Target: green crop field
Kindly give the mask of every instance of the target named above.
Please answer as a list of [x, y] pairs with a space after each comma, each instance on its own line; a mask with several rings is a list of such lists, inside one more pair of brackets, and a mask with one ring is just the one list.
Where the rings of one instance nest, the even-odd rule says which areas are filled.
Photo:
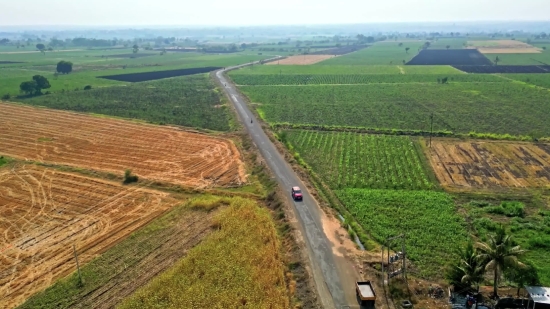
[[550, 65], [550, 50], [547, 50], [541, 53], [514, 54], [484, 54], [487, 58], [493, 61], [498, 55], [499, 58], [498, 65], [539, 65], [543, 64]]
[[536, 131], [546, 136], [550, 136], [550, 105], [544, 104], [550, 100], [550, 92], [544, 89], [537, 89], [515, 82], [473, 83], [452, 82], [446, 85], [434, 84], [379, 84], [324, 86], [242, 86], [241, 90], [255, 103], [260, 114], [271, 124], [282, 123], [330, 126], [430, 131], [430, 115], [434, 113], [433, 130], [450, 130], [454, 132], [467, 133], [471, 131], [502, 134], [523, 135]]
[[345, 189], [336, 191], [337, 195], [360, 223], [371, 235], [377, 242], [384, 243], [386, 238], [395, 236], [405, 232], [408, 256], [419, 270], [415, 275], [423, 277], [441, 277], [443, 268], [451, 260], [456, 249], [467, 242], [466, 223], [456, 212], [453, 201], [447, 193], [428, 191], [374, 190], [368, 189]]
[[[315, 65], [371, 65], [404, 64], [413, 58], [418, 52], [418, 48], [424, 44], [424, 41], [407, 41], [403, 42], [397, 41], [390, 41], [377, 43], [370, 47], [348, 54], [330, 59], [320, 62]], [[410, 48], [407, 53], [406, 48]], [[402, 47], [398, 45], [402, 43]]]
[[508, 78], [519, 81], [538, 86], [550, 89], [550, 74], [502, 74], [503, 77]]
[[493, 75], [469, 74], [447, 74], [443, 73], [439, 74], [434, 73], [432, 74], [342, 74], [336, 75], [326, 74], [322, 75], [318, 74], [305, 75], [301, 74], [284, 74], [280, 75], [270, 74], [261, 75], [257, 74], [252, 75], [242, 74], [236, 74], [231, 76], [234, 82], [239, 85], [307, 85], [314, 84], [327, 85], [331, 84], [335, 85], [358, 84], [374, 84], [378, 83], [385, 84], [395, 84], [404, 83], [408, 84], [415, 83], [430, 83], [437, 84], [439, 80], [446, 77], [452, 82], [510, 82], [506, 80]]
[[352, 188], [429, 189], [434, 186], [429, 179], [416, 149], [411, 138], [407, 137], [334, 132], [325, 132], [298, 130], [286, 131], [288, 140], [298, 152], [308, 165], [325, 180], [328, 185], [334, 189]]
[[[117, 58], [116, 55], [125, 55], [132, 54], [131, 48], [124, 50], [88, 50], [47, 52], [43, 54], [39, 52], [11, 54], [0, 54], [0, 61], [24, 62], [22, 63], [0, 64], [0, 96], [10, 94], [13, 100], [20, 92], [19, 85], [24, 81], [30, 80], [33, 75], [42, 75], [48, 79], [52, 87], [45, 91], [56, 92], [79, 89], [87, 85], [94, 87], [103, 87], [115, 85], [124, 85], [125, 83], [96, 78], [100, 76], [179, 69], [202, 67], [224, 67], [248, 62], [252, 60], [261, 60], [269, 57], [240, 53], [219, 55], [215, 54], [208, 54], [173, 52], [162, 55], [157, 51], [140, 51], [137, 55], [153, 54], [149, 56], [136, 58]], [[62, 60], [73, 62], [73, 70], [70, 74], [55, 76], [56, 64]]]
[[224, 131], [229, 130], [230, 118], [227, 107], [222, 105], [221, 97], [210, 80], [207, 74], [195, 75], [134, 84], [127, 86], [119, 86], [44, 95], [25, 100], [24, 103], [52, 108], [109, 115], [128, 118], [142, 119], [150, 122], [170, 124]]
[[[400, 74], [400, 69], [398, 68], [404, 66], [392, 65], [332, 65], [328, 66], [306, 65], [277, 65], [275, 61], [273, 64], [256, 65], [229, 72], [229, 76], [244, 75], [277, 75], [281, 74], [288, 75], [296, 74], [301, 75], [320, 75], [351, 74]], [[461, 72], [451, 67], [445, 67], [448, 68], [448, 72]]]

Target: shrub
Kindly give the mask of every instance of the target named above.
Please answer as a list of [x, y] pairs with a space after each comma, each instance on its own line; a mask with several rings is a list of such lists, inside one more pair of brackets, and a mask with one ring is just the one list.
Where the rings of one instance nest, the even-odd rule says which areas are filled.
[[129, 169], [125, 171], [124, 178], [124, 184], [128, 184], [130, 183], [137, 182], [139, 180], [137, 175], [132, 175], [131, 169], [130, 171]]
[[501, 205], [497, 206], [488, 207], [486, 208], [488, 213], [498, 214], [500, 215], [504, 215], [508, 217], [519, 217], [521, 218], [525, 216], [524, 204], [520, 202], [502, 202]]
[[11, 98], [10, 94], [6, 94], [4, 95], [3, 95], [1, 99], [4, 100], [9, 100]]
[[86, 85], [84, 88], [84, 90], [91, 90], [92, 88], [92, 86], [90, 85]]
[[539, 236], [531, 237], [528, 241], [528, 243], [531, 249], [550, 249], [550, 236], [546, 235], [547, 236]]

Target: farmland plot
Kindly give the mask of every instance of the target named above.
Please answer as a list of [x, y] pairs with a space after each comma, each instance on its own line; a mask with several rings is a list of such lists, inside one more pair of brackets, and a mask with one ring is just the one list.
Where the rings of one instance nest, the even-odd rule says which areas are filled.
[[505, 188], [550, 187], [550, 144], [545, 144], [494, 142], [463, 142], [440, 139], [432, 142], [432, 149], [425, 151], [439, 180], [444, 186], [456, 188], [464, 188], [468, 189], [485, 188], [492, 189]]
[[260, 113], [269, 123], [279, 123], [302, 124], [328, 127], [332, 126], [430, 131], [430, 114], [434, 114], [433, 128], [437, 131], [447, 130], [460, 133], [472, 132], [523, 135], [536, 131], [545, 136], [550, 136], [550, 105], [544, 103], [550, 101], [550, 93], [545, 89], [535, 89], [526, 85], [511, 82], [479, 83], [466, 83], [452, 82], [446, 85], [434, 84], [381, 84], [322, 86], [242, 86], [241, 90], [256, 104]]
[[32, 165], [22, 165], [9, 169], [0, 169], [0, 236], [0, 295], [0, 308], [11, 308], [19, 304], [29, 296], [47, 287], [55, 280], [75, 270], [72, 245], [76, 244], [80, 263], [86, 263], [111, 246], [171, 207], [177, 202], [163, 193], [143, 189], [137, 186], [125, 187], [119, 184], [56, 171]]
[[79, 114], [8, 104], [0, 104], [0, 153], [16, 158], [87, 168], [122, 175], [125, 169], [130, 169], [139, 176], [145, 179], [196, 187], [222, 186], [242, 184], [245, 180], [245, 170], [238, 151], [231, 141], [170, 128], [133, 123], [127, 121], [94, 117]]
[[334, 132], [302, 131], [287, 131], [288, 139], [304, 159], [327, 183], [333, 189], [340, 189], [349, 187], [358, 188], [368, 188], [417, 189], [428, 189], [433, 187], [420, 161], [419, 155], [414, 147], [413, 142], [409, 137], [402, 137]]
[[382, 190], [357, 189], [336, 190], [337, 195], [359, 222], [374, 238], [379, 243], [384, 243], [386, 238], [396, 236], [402, 233], [406, 233], [406, 240], [408, 257], [413, 261], [415, 268], [408, 270], [421, 277], [437, 277], [443, 275], [441, 271], [452, 257], [456, 249], [461, 247], [468, 240], [464, 220], [456, 214], [453, 201], [449, 195], [440, 192], [426, 191]]

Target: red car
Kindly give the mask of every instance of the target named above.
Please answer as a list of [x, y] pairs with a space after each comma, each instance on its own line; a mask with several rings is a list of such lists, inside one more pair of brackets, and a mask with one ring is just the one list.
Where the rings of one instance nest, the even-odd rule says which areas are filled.
[[302, 195], [301, 189], [297, 186], [293, 186], [295, 187], [292, 187], [291, 193], [294, 200], [302, 200], [303, 196]]

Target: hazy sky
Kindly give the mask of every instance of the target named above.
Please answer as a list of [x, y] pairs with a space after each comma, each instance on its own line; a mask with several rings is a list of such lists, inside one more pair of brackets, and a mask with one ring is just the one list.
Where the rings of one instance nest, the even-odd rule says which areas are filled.
[[180, 25], [246, 25], [346, 23], [393, 22], [431, 21], [482, 21], [505, 20], [550, 20], [550, 0], [322, 0], [195, 0], [191, 1], [187, 0], [0, 0], [0, 26], [11, 25]]

